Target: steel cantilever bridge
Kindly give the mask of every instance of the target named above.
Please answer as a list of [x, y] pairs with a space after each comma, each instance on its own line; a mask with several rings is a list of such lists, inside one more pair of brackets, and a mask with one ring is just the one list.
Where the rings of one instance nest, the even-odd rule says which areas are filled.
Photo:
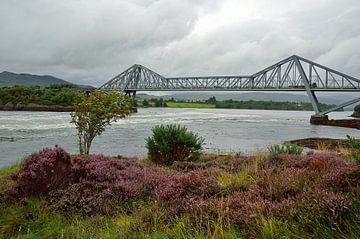
[[322, 111], [316, 96], [314, 92], [360, 92], [360, 80], [356, 78], [298, 56], [293, 55], [254, 74], [241, 76], [213, 76], [191, 77], [165, 77], [141, 65], [135, 64], [100, 87], [100, 89], [107, 91], [115, 90], [124, 92], [135, 97], [137, 91], [306, 91], [309, 97], [316, 115], [321, 116], [341, 108], [359, 102], [360, 98], [357, 98], [339, 105], [329, 110]]

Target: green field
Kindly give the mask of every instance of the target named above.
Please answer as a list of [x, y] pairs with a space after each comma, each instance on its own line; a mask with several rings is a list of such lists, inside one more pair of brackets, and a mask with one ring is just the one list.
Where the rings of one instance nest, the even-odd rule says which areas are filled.
[[177, 108], [215, 108], [215, 104], [201, 103], [183, 102], [166, 102], [166, 103], [168, 107]]

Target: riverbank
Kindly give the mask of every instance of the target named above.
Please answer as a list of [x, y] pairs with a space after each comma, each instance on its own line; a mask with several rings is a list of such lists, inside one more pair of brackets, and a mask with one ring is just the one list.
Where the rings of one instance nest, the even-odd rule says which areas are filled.
[[276, 238], [280, 237], [293, 238], [360, 238], [358, 226], [360, 166], [355, 162], [330, 153], [318, 153], [307, 155], [273, 154], [259, 153], [251, 155], [232, 154], [222, 155], [204, 155], [198, 162], [177, 162], [170, 166], [156, 165], [144, 159], [113, 158], [99, 155], [83, 156], [69, 155], [59, 147], [36, 153], [28, 157], [21, 167], [17, 166], [0, 171], [0, 234], [7, 238], [163, 238]]
[[32, 105], [21, 105], [17, 104], [19, 105], [0, 105], [0, 111], [34, 111], [53, 112], [72, 112], [74, 111], [74, 107], [72, 106], [52, 106]]
[[[343, 139], [323, 138], [306, 138], [302, 139], [299, 139], [295, 140], [287, 141], [288, 143], [297, 145], [311, 149], [318, 150], [347, 154], [351, 151], [351, 148], [349, 144], [349, 140], [347, 139]], [[347, 155], [342, 155], [345, 156]]]

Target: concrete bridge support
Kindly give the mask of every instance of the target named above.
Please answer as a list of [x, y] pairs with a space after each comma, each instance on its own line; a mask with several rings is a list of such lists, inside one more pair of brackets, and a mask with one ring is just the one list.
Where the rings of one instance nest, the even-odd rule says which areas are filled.
[[132, 98], [132, 106], [135, 110], [137, 108], [136, 99], [136, 91], [132, 90], [125, 90], [125, 95]]

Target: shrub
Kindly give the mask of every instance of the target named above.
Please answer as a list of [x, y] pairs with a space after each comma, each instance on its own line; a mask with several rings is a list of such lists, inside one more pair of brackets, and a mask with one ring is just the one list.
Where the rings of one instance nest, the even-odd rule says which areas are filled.
[[270, 152], [271, 153], [281, 153], [292, 154], [296, 154], [298, 155], [302, 153], [303, 149], [303, 147], [297, 145], [289, 144], [277, 145], [279, 144], [276, 144], [269, 146], [268, 149]]
[[192, 132], [188, 131], [186, 127], [182, 127], [179, 125], [160, 125], [152, 129], [153, 133], [153, 136], [148, 138], [146, 142], [146, 146], [148, 150], [148, 159], [156, 163], [170, 165], [175, 161], [193, 161], [198, 159], [204, 142], [204, 139], [200, 137]]
[[[351, 159], [355, 160], [356, 162], [360, 163], [360, 141], [359, 141], [352, 137], [348, 135], [347, 136], [348, 140], [348, 144], [350, 145], [353, 150], [353, 151], [351, 155]], [[359, 105], [356, 107], [360, 108]]]
[[17, 184], [17, 188], [19, 193], [26, 196], [37, 195], [41, 194], [46, 195], [52, 190], [62, 186], [66, 186], [69, 182], [69, 175], [71, 164], [70, 159], [70, 155], [61, 148], [59, 146], [54, 148], [46, 148], [30, 155], [23, 161], [18, 172], [13, 174], [13, 178]]

